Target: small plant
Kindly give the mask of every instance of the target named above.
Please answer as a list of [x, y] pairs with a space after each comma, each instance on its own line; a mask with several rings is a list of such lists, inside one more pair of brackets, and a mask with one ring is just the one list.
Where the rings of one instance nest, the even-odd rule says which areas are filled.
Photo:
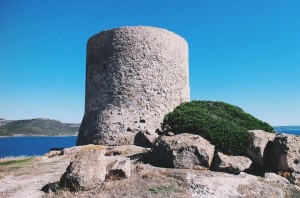
[[164, 132], [172, 131], [176, 134], [185, 133], [190, 133], [199, 135], [206, 139], [216, 146], [221, 151], [227, 154], [234, 155], [244, 155], [249, 141], [249, 137], [248, 130], [260, 129], [269, 132], [273, 132], [273, 128], [268, 124], [257, 119], [251, 115], [245, 112], [240, 108], [223, 102], [203, 101], [193, 101], [191, 102], [184, 103], [174, 109], [174, 111], [165, 116], [162, 126]]
[[160, 186], [158, 187], [150, 188], [149, 191], [154, 194], [158, 194], [162, 193], [160, 194], [169, 193], [176, 193], [181, 192], [181, 189], [177, 188], [174, 186]]

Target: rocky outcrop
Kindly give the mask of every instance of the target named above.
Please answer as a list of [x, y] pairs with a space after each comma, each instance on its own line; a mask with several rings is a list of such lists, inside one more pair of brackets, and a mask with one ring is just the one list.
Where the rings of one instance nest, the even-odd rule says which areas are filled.
[[275, 171], [282, 172], [287, 172], [292, 173], [292, 176], [290, 177], [294, 183], [300, 183], [300, 138], [299, 136], [284, 134], [280, 134], [275, 137], [270, 155], [270, 162], [272, 167]]
[[273, 173], [267, 172], [269, 173], [265, 173], [264, 178], [264, 180], [268, 182], [272, 182], [279, 183], [285, 186], [291, 183], [285, 178], [275, 173]]
[[159, 135], [154, 131], [156, 130], [143, 130], [139, 132], [138, 132], [135, 137], [134, 142], [135, 145], [145, 146], [148, 147], [153, 147], [153, 146], [155, 142], [158, 139]]
[[[104, 154], [105, 152], [105, 156], [122, 156], [127, 157], [134, 161], [140, 161], [147, 157], [151, 151], [151, 148], [147, 148], [134, 145], [124, 145], [120, 146], [101, 146], [103, 149]], [[62, 148], [59, 150], [52, 150], [47, 153], [44, 156], [40, 157], [45, 159], [55, 157], [61, 156], [64, 158], [71, 158], [73, 157], [84, 148], [89, 148], [92, 146], [96, 146], [94, 145], [85, 145], [83, 146], [77, 146], [66, 148]]]
[[130, 159], [126, 157], [114, 156], [110, 157], [107, 157], [106, 159], [107, 163], [106, 168], [107, 173], [106, 178], [106, 182], [107, 180], [116, 179], [129, 178], [131, 175], [131, 166]]
[[269, 133], [262, 130], [251, 130], [249, 131], [250, 137], [250, 142], [249, 146], [247, 150], [247, 154], [250, 159], [258, 165], [263, 168], [263, 167], [268, 166], [269, 159], [269, 155], [272, 145], [272, 143], [276, 135], [273, 133]]
[[62, 155], [63, 155], [63, 149], [59, 150], [50, 150], [47, 154], [46, 152], [45, 157], [51, 158], [55, 156]]
[[151, 162], [156, 165], [164, 167], [171, 167], [183, 169], [208, 169], [212, 161], [214, 153], [214, 146], [209, 142], [200, 136], [191, 134], [183, 133], [185, 134], [181, 134], [172, 136], [162, 136], [155, 144], [152, 155]]
[[86, 92], [85, 113], [79, 132], [77, 141], [77, 145], [91, 144], [112, 145], [120, 145], [133, 144], [135, 135], [142, 130], [155, 128], [159, 128], [165, 114], [171, 111], [182, 102], [186, 102], [190, 100], [189, 78], [188, 67], [188, 46], [186, 41], [178, 35], [167, 30], [153, 27], [138, 26], [136, 27], [125, 27], [107, 30], [95, 35], [89, 39], [87, 46]]
[[119, 156], [105, 156], [106, 152], [105, 147], [93, 145], [88, 145], [90, 146], [81, 147], [75, 156], [71, 161], [66, 171], [62, 176], [60, 180], [60, 186], [68, 188], [73, 191], [80, 190], [88, 190], [97, 186], [101, 184], [106, 181], [118, 179], [127, 178], [131, 176], [131, 163], [129, 157]]
[[188, 174], [186, 180], [192, 197], [206, 197], [213, 198], [236, 197], [259, 197], [266, 198], [270, 197], [283, 198], [286, 196], [286, 192], [287, 187], [283, 187], [280, 183], [268, 183], [261, 181], [255, 176], [244, 173], [237, 175], [228, 174], [226, 173], [217, 172], [199, 173], [193, 172]]
[[[232, 196], [242, 197], [246, 195], [265, 197], [270, 196], [281, 197], [292, 196], [300, 190], [295, 184], [300, 185], [300, 167], [298, 166], [300, 142], [300, 137], [292, 135], [283, 134], [271, 135], [261, 131], [250, 131], [252, 139], [251, 146], [247, 149], [257, 156], [252, 160], [244, 156], [229, 156], [217, 151], [213, 145], [202, 137], [197, 135], [184, 133], [177, 135], [172, 134], [159, 136], [155, 134], [151, 144], [154, 148], [145, 148], [133, 145], [111, 146], [87, 145], [51, 151], [41, 158], [51, 160], [57, 158], [73, 158], [67, 170], [61, 178], [60, 182], [56, 182], [45, 185], [42, 189], [46, 192], [57, 191], [58, 187], [66, 187], [72, 190], [84, 189], [86, 190], [93, 189], [101, 184], [107, 186], [109, 181], [115, 181], [130, 177], [140, 171], [141, 167], [149, 169], [149, 173], [143, 173], [142, 178], [153, 176], [153, 171], [158, 170], [160, 175], [165, 174], [171, 177], [184, 179], [191, 195], [197, 197], [221, 197], [225, 195]], [[151, 137], [149, 132], [143, 130], [144, 138]], [[260, 177], [256, 177], [255, 167], [260, 171]], [[263, 160], [263, 166], [258, 166], [258, 159]], [[270, 159], [268, 169], [266, 169], [266, 159]], [[152, 164], [147, 166], [142, 165], [146, 163]], [[162, 168], [156, 168], [150, 165], [158, 166]], [[269, 168], [274, 170], [270, 172]]]
[[101, 184], [105, 181], [106, 173], [106, 158], [104, 154], [106, 152], [102, 146], [90, 146], [84, 148], [79, 151], [71, 161], [66, 171], [62, 176], [60, 180], [60, 185], [68, 188], [73, 191], [82, 189], [84, 190], [88, 190], [97, 186]]
[[229, 156], [224, 154], [220, 152], [216, 152], [211, 166], [211, 170], [225, 172], [233, 174], [238, 174], [241, 172], [245, 171], [251, 167], [252, 162], [249, 158], [242, 156]]
[[299, 172], [300, 174], [300, 150], [299, 152], [300, 146], [300, 138], [299, 136], [284, 134], [280, 134], [282, 135], [277, 135], [273, 143], [273, 146], [271, 152], [271, 160], [272, 166], [276, 168], [276, 170], [280, 171], [284, 171]]

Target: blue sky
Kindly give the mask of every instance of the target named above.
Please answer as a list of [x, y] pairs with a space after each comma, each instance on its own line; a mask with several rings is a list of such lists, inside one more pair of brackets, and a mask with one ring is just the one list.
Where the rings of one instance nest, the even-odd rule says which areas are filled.
[[279, 1], [275, 0], [212, 0], [176, 1], [154, 0], [148, 1], [136, 0], [94, 1], [22, 0], [0, 0], [0, 117], [7, 119], [26, 119], [40, 117], [56, 119], [66, 122], [81, 122], [84, 110], [85, 69], [86, 43], [89, 37], [103, 30], [123, 26], [145, 25], [165, 28], [178, 34], [185, 38], [189, 45], [191, 99], [198, 99], [224, 101], [238, 106], [257, 117], [273, 125], [300, 125], [300, 1], [296, 0]]

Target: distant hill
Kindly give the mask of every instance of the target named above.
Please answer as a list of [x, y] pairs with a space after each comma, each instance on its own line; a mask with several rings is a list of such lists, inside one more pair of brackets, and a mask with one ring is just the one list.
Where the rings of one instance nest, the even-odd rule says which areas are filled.
[[59, 121], [47, 119], [38, 118], [36, 119], [23, 120], [19, 120], [9, 121], [4, 119], [0, 119], [0, 136], [13, 136], [26, 135], [30, 136], [39, 135], [53, 136], [58, 135], [77, 135], [77, 133], [79, 129], [80, 124], [67, 123], [63, 123]]

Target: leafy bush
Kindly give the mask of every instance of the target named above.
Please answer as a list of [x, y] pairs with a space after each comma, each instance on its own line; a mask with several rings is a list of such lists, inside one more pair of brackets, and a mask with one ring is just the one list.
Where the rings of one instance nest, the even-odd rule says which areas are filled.
[[185, 133], [190, 133], [199, 135], [206, 139], [216, 146], [217, 149], [227, 154], [234, 155], [244, 155], [248, 144], [249, 138], [248, 130], [260, 129], [269, 132], [273, 132], [273, 128], [268, 124], [257, 119], [251, 115], [245, 112], [241, 108], [223, 102], [205, 101], [191, 101], [193, 102], [184, 103], [175, 108], [175, 110], [165, 116], [162, 126], [164, 132], [172, 131], [176, 134]]

